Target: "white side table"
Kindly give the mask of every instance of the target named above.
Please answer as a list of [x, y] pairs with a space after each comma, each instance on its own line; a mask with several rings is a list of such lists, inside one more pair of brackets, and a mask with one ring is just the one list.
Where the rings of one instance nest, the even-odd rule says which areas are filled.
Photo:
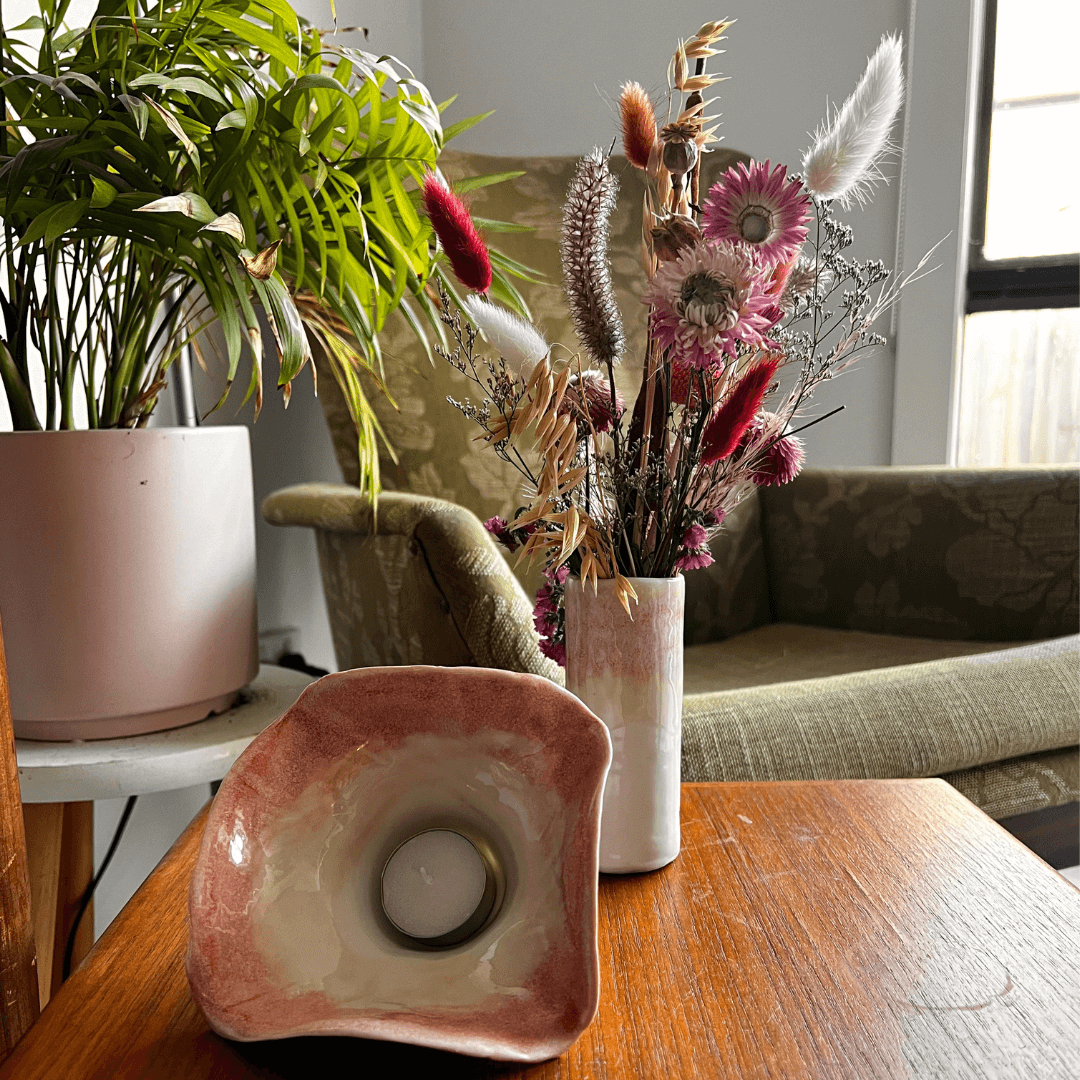
[[[83, 893], [93, 876], [93, 800], [118, 798], [170, 790], [220, 780], [254, 737], [286, 711], [314, 679], [302, 672], [261, 664], [257, 678], [241, 692], [241, 701], [227, 712], [181, 728], [128, 738], [88, 741], [50, 742], [15, 739], [15, 745], [25, 824], [42, 1008], [61, 982], [63, 950]], [[88, 952], [93, 940], [92, 906], [84, 917], [77, 936], [73, 967]]]

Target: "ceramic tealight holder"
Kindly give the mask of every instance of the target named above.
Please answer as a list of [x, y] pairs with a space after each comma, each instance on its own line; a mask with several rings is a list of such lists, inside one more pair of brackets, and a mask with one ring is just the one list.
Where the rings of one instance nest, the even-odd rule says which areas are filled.
[[225, 777], [211, 809], [191, 885], [187, 971], [193, 994], [215, 1031], [230, 1039], [248, 1041], [309, 1034], [348, 1035], [405, 1042], [496, 1059], [529, 1062], [555, 1057], [575, 1041], [595, 1014], [598, 998], [596, 918], [600, 800], [611, 751], [607, 728], [571, 694], [537, 676], [471, 668], [400, 667], [361, 669], [329, 675], [310, 686], [288, 712], [256, 738]]

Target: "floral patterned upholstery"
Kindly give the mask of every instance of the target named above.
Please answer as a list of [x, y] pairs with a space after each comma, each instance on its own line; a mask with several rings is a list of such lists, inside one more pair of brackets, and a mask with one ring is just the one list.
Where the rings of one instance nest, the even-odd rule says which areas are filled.
[[[760, 490], [733, 513], [713, 546], [714, 566], [687, 576], [686, 668], [683, 768], [684, 780], [943, 776], [995, 818], [1019, 814], [1080, 799], [1078, 597], [1077, 473], [1057, 467], [1004, 470], [893, 469], [807, 470], [789, 486]], [[520, 501], [519, 476], [473, 439], [474, 429], [444, 398], [467, 396], [467, 384], [440, 359], [431, 365], [400, 318], [385, 334], [386, 382], [397, 409], [372, 389], [371, 398], [398, 457], [381, 456], [385, 487], [376, 519], [354, 486], [306, 485], [274, 494], [263, 505], [267, 521], [315, 527], [338, 664], [470, 663], [563, 676], [538, 650], [528, 595], [477, 519], [510, 515]], [[521, 291], [551, 340], [576, 347], [558, 288], [557, 228], [573, 158], [508, 159], [446, 154], [442, 160], [448, 177], [522, 169], [525, 176], [474, 193], [475, 214], [535, 226], [535, 233], [498, 235], [501, 250], [548, 275], [549, 284], [525, 284]], [[612, 232], [613, 271], [631, 344], [622, 371], [624, 394], [636, 393], [644, 329], [638, 256], [636, 175], [628, 168]], [[319, 391], [346, 481], [356, 480], [354, 430], [335, 383], [324, 371]], [[518, 569], [531, 594], [537, 579]]]
[[1077, 541], [1078, 486], [1076, 469], [1032, 467], [993, 470], [927, 469], [805, 470], [797, 484], [763, 489], [763, 530], [776, 620], [922, 637], [1003, 641], [1031, 640], [1075, 633], [1080, 622]]

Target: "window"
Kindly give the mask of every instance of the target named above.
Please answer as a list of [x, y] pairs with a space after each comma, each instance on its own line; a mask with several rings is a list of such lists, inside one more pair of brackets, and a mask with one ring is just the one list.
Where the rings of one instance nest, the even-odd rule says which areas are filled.
[[1080, 168], [1080, 70], [1073, 51], [1080, 29], [1080, 5], [1074, 0], [988, 0], [974, 201], [970, 237], [963, 349], [960, 374], [957, 461], [958, 465], [1001, 465], [1028, 462], [1075, 462], [1080, 455], [1080, 311], [1078, 307], [1080, 218], [1076, 187]]

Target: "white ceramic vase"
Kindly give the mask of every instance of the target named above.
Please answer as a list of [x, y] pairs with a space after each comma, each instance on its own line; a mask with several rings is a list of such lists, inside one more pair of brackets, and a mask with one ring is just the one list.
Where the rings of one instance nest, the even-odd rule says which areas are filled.
[[681, 718], [683, 683], [683, 634], [685, 583], [682, 575], [674, 578], [631, 579], [639, 603], [631, 602], [632, 620], [618, 601], [612, 580], [599, 580], [596, 595], [573, 578], [567, 580], [565, 599], [566, 643], [566, 687], [608, 725], [614, 754], [604, 790], [600, 838], [600, 871], [613, 874], [654, 870], [673, 861], [680, 851]]
[[15, 732], [21, 738], [66, 740], [124, 736], [184, 725], [226, 708], [258, 671], [253, 484], [248, 430], [240, 425], [215, 427], [0, 433], [0, 600]]

